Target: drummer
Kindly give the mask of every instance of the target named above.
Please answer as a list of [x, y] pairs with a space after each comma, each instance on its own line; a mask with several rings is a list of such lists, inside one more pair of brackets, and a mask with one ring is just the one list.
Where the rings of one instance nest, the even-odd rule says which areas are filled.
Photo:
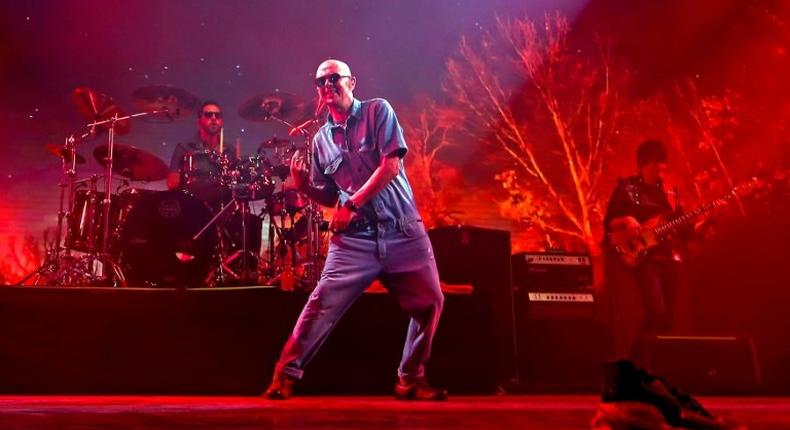
[[[171, 190], [177, 189], [181, 184], [181, 172], [185, 157], [188, 153], [207, 152], [220, 153], [220, 143], [224, 121], [221, 107], [217, 102], [210, 100], [204, 102], [198, 111], [198, 131], [193, 138], [177, 145], [171, 157], [170, 168], [167, 179], [167, 187]], [[195, 158], [194, 162], [207, 164], [192, 167], [198, 171], [218, 173], [219, 167], [206, 157]], [[235, 159], [232, 152], [227, 144], [223, 150], [231, 160]]]

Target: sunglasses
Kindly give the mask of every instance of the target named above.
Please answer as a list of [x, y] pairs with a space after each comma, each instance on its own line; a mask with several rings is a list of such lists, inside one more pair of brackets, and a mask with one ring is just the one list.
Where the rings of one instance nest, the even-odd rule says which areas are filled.
[[341, 75], [338, 73], [331, 73], [333, 74], [326, 75], [315, 79], [315, 85], [318, 87], [323, 87], [327, 81], [334, 85], [342, 78], [350, 78], [352, 75]]
[[204, 118], [210, 118], [215, 117], [213, 118], [221, 119], [222, 118], [222, 114], [221, 112], [209, 111], [204, 111], [202, 114]]

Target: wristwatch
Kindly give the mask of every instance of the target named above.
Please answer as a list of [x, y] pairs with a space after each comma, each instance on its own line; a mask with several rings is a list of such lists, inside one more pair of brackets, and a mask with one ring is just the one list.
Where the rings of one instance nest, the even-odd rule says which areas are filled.
[[359, 207], [355, 205], [353, 201], [351, 199], [347, 199], [343, 205], [343, 207], [344, 207], [351, 211], [356, 213], [359, 209]]

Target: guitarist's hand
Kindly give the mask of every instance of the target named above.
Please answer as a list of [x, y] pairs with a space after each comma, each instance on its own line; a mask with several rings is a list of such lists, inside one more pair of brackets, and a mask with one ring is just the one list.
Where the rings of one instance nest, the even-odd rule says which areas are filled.
[[638, 234], [640, 229], [640, 224], [634, 217], [630, 216], [626, 216], [622, 217], [613, 219], [610, 223], [610, 229], [613, 231], [617, 231], [621, 232], [626, 233]]
[[616, 218], [609, 223], [611, 238], [613, 243], [619, 246], [624, 245], [631, 239], [639, 236], [640, 232], [640, 224], [633, 216], [626, 216], [622, 217]]

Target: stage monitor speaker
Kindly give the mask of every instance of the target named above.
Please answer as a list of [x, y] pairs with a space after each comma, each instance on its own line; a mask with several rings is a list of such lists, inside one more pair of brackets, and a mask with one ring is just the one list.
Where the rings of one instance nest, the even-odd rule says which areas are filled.
[[760, 387], [762, 382], [754, 344], [749, 337], [739, 336], [660, 336], [652, 337], [646, 344], [647, 351], [643, 353], [646, 367], [653, 373], [663, 376], [673, 385], [687, 392], [706, 394], [736, 394], [753, 393]]
[[507, 231], [461, 225], [434, 228], [428, 232], [434, 251], [440, 278], [443, 283], [472, 285], [474, 298], [481, 302], [488, 311], [486, 316], [492, 320], [493, 332], [491, 336], [496, 342], [496, 354], [499, 358], [498, 375], [501, 382], [506, 383], [516, 378], [515, 359], [516, 354], [513, 301], [511, 282], [511, 234]]

